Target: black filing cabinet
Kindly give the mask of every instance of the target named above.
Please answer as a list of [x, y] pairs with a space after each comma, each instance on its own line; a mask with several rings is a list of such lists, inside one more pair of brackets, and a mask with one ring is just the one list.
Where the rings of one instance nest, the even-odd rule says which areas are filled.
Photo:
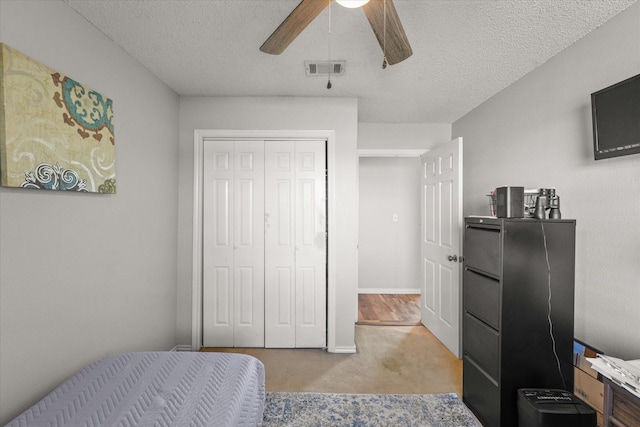
[[[517, 393], [519, 388], [548, 388], [573, 390], [572, 350], [574, 326], [575, 220], [496, 219], [492, 217], [467, 217], [465, 221], [463, 287], [463, 400], [485, 427], [518, 425]], [[554, 353], [554, 346], [559, 362], [559, 368]]]

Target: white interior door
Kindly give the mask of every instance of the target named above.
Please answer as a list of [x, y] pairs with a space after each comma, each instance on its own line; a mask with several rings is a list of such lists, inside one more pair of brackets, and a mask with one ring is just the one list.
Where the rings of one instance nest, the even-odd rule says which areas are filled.
[[327, 240], [326, 215], [326, 156], [325, 141], [309, 141], [296, 144], [296, 307], [296, 335], [295, 346], [299, 348], [312, 347], [310, 348], [326, 347], [326, 302], [327, 276], [326, 271], [327, 259], [326, 244]]
[[235, 141], [234, 194], [235, 219], [234, 236], [234, 343], [235, 347], [264, 347], [264, 183], [264, 152], [265, 146], [263, 141]]
[[264, 347], [264, 141], [211, 141], [204, 144], [203, 193], [203, 345], [217, 347]]
[[326, 162], [325, 141], [274, 141], [268, 143], [265, 155], [265, 190], [267, 195], [265, 205], [265, 346], [275, 348], [326, 347]]
[[421, 236], [422, 279], [421, 288], [421, 318], [423, 324], [456, 356], [460, 358], [460, 297], [461, 293], [460, 274], [461, 266], [462, 210], [462, 138], [457, 138], [449, 143], [436, 148], [421, 156], [421, 213], [422, 217]]
[[271, 141], [269, 145], [269, 149], [265, 154], [265, 192], [270, 195], [265, 201], [265, 305], [265, 346], [271, 348], [295, 347], [295, 200], [295, 141]]

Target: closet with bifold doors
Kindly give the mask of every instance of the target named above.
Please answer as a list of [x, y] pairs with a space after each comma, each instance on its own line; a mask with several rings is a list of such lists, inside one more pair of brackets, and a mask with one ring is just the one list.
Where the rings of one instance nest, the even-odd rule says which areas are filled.
[[326, 346], [327, 232], [326, 221], [327, 202], [326, 191], [326, 140], [209, 140], [204, 143], [203, 164], [203, 347], [222, 347], [317, 348]]

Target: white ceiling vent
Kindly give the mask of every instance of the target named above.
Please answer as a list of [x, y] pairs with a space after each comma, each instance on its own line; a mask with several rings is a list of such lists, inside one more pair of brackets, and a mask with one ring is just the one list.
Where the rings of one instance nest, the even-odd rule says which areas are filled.
[[346, 67], [346, 60], [339, 60], [337, 61], [305, 61], [305, 68], [307, 76], [327, 76], [331, 73], [331, 76], [339, 76], [344, 74]]

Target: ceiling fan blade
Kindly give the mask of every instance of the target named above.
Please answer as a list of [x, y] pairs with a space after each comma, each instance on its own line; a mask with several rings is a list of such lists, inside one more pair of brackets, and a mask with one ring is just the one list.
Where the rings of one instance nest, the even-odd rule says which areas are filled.
[[259, 49], [263, 52], [276, 55], [281, 54], [298, 35], [330, 4], [331, 0], [302, 0], [298, 5], [263, 44]]
[[[412, 55], [412, 50], [403, 28], [392, 0], [370, 0], [363, 8], [365, 14], [385, 55], [388, 64], [392, 65], [400, 62], [406, 59]], [[385, 24], [385, 15], [386, 17], [386, 27]]]

